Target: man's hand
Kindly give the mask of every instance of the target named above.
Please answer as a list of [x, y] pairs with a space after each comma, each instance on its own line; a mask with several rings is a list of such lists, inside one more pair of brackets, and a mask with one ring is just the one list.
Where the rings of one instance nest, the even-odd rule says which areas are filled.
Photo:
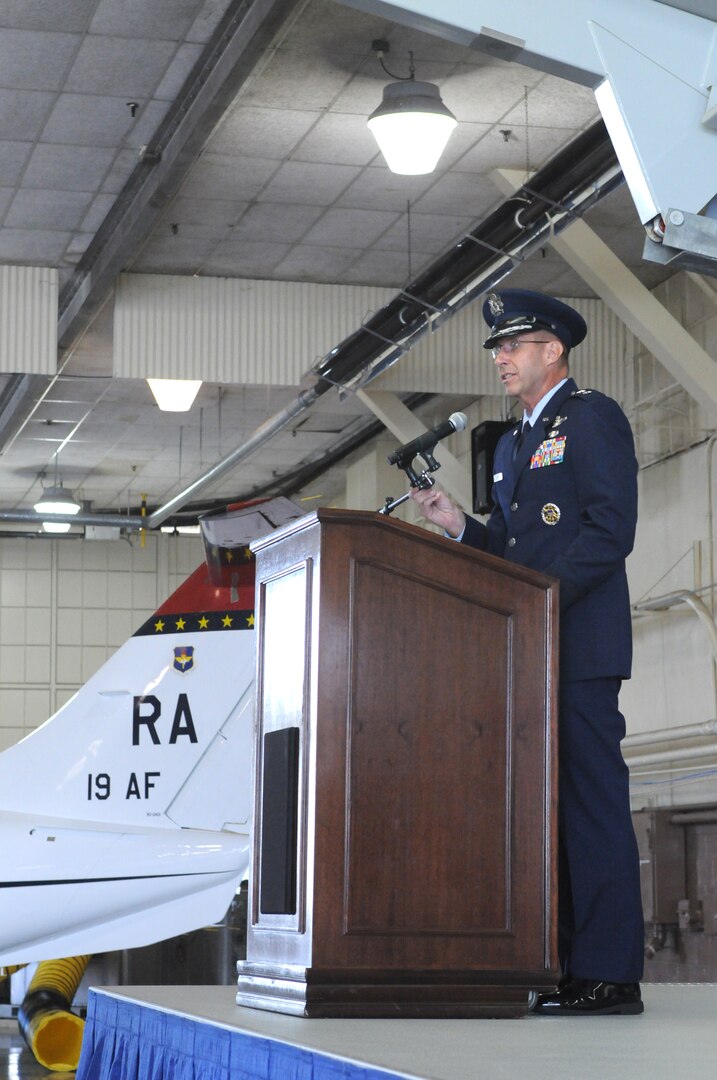
[[425, 519], [437, 525], [451, 536], [458, 537], [463, 531], [466, 521], [463, 511], [459, 509], [447, 495], [435, 487], [426, 489], [410, 488], [410, 497], [418, 504]]

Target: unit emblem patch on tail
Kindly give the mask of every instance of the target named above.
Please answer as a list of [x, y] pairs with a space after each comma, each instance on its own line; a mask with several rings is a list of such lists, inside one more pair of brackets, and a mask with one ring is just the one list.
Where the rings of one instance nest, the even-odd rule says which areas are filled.
[[193, 668], [194, 662], [194, 646], [180, 646], [174, 648], [174, 660], [173, 665], [176, 670], [185, 673]]

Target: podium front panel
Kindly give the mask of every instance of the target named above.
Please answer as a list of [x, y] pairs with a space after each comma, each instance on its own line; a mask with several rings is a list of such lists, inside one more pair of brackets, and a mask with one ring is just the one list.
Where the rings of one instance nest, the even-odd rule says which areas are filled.
[[260, 598], [257, 739], [257, 788], [263, 785], [262, 741], [267, 731], [298, 727], [300, 743], [296, 846], [297, 914], [264, 912], [259, 908], [262, 865], [261, 802], [258, 794], [251, 914], [246, 964], [240, 965], [240, 1003], [314, 1015], [390, 1015], [390, 1001], [403, 1001], [404, 1015], [501, 1015], [501, 999], [517, 1012], [529, 986], [549, 985], [557, 967], [555, 913], [555, 701], [557, 589], [550, 579], [374, 514], [322, 510], [256, 548]]

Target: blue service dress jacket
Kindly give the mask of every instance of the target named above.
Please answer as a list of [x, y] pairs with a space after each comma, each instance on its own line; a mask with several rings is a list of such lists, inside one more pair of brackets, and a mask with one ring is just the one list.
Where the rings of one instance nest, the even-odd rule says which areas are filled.
[[632, 644], [630, 610], [625, 561], [634, 544], [637, 512], [637, 465], [632, 434], [627, 418], [615, 401], [595, 390], [580, 390], [571, 378], [555, 393], [532, 428], [528, 428], [514, 457], [520, 426], [504, 433], [495, 450], [493, 488], [494, 508], [486, 524], [468, 518], [462, 542], [558, 578], [560, 585], [560, 667], [562, 680], [572, 681], [608, 677], [629, 678], [631, 670]]

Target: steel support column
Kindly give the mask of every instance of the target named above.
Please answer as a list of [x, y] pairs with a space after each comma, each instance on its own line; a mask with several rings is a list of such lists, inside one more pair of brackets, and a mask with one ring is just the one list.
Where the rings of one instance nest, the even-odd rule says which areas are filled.
[[[399, 446], [423, 434], [428, 430], [402, 402], [394, 392], [358, 390], [357, 395], [396, 438]], [[436, 450], [436, 460], [440, 461], [441, 467], [437, 477], [443, 487], [465, 511], [470, 513], [472, 508], [471, 487], [471, 478], [469, 472], [442, 443]]]

